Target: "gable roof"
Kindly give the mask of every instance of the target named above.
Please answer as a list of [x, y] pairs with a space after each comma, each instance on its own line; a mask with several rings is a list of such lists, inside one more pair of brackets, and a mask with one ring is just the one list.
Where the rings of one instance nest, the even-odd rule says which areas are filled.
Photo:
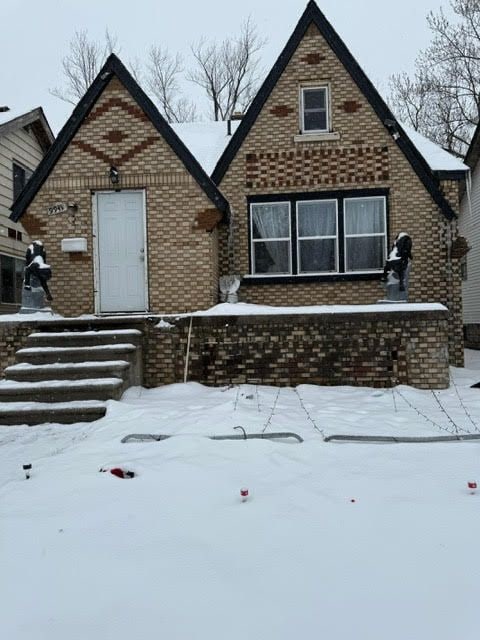
[[94, 81], [76, 107], [60, 132], [55, 142], [43, 159], [19, 196], [12, 206], [10, 218], [15, 221], [19, 220], [49, 175], [55, 165], [92, 109], [113, 75], [123, 84], [140, 107], [148, 117], [156, 129], [183, 163], [185, 167], [215, 206], [224, 214], [228, 214], [228, 202], [189, 150], [159, 112], [155, 105], [140, 87], [126, 68], [115, 54], [111, 54]]
[[419, 178], [444, 215], [449, 219], [455, 218], [456, 214], [442, 193], [438, 181], [433, 174], [427, 162], [411, 141], [378, 92], [350, 52], [345, 44], [313, 0], [309, 0], [306, 8], [290, 38], [259, 90], [227, 147], [216, 165], [212, 178], [216, 184], [220, 183], [279, 79], [304, 36], [309, 26], [313, 23], [346, 69], [388, 131], [396, 130], [400, 134], [397, 143]]
[[[47, 120], [43, 110], [40, 106], [30, 111], [12, 117], [11, 112], [7, 111], [1, 113], [0, 124], [0, 136], [6, 135], [19, 129], [27, 127], [31, 127], [33, 132], [44, 152], [46, 152], [52, 145], [55, 139], [54, 135]], [[8, 119], [4, 120], [6, 113]]]

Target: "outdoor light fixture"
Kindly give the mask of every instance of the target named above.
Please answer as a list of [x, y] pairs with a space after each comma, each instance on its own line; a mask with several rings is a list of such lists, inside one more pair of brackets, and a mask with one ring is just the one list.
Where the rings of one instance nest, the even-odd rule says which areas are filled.
[[109, 174], [110, 180], [112, 184], [118, 184], [119, 182], [119, 173], [116, 167], [112, 166], [110, 168]]
[[398, 125], [396, 121], [391, 119], [387, 119], [383, 122], [388, 129], [394, 140], [398, 140], [400, 137], [400, 133], [398, 130]]

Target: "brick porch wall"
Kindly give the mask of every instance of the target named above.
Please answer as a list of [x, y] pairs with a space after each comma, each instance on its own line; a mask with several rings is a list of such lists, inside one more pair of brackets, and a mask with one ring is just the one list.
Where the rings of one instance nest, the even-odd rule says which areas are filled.
[[[389, 387], [399, 384], [407, 384], [424, 389], [440, 389], [449, 387], [448, 346], [448, 313], [443, 311], [305, 315], [193, 317], [188, 379], [210, 385], [238, 384], [243, 383], [290, 386], [301, 384], [342, 385]], [[159, 328], [151, 324], [147, 327], [145, 358], [145, 385], [151, 387], [183, 381], [190, 317], [175, 320], [167, 319], [173, 326], [169, 328]]]

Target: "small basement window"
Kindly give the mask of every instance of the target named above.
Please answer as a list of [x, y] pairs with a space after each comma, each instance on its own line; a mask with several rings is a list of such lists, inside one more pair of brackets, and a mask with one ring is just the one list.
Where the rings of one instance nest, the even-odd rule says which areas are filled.
[[327, 133], [330, 129], [329, 103], [328, 86], [322, 86], [320, 87], [310, 87], [301, 89], [301, 129], [302, 133]]

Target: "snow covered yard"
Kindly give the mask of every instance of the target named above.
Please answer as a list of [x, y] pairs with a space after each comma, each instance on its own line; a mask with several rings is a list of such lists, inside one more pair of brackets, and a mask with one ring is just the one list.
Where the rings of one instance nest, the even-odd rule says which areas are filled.
[[[214, 390], [194, 383], [150, 390], [130, 389], [121, 402], [110, 402], [107, 416], [97, 423], [66, 426], [0, 428], [0, 634], [13, 640], [128, 640], [151, 637], [172, 640], [316, 639], [341, 640], [477, 640], [479, 627], [480, 561], [476, 546], [480, 538], [480, 495], [469, 495], [467, 481], [480, 479], [480, 443], [418, 444], [325, 444], [321, 434], [422, 435], [475, 432], [480, 422], [480, 390], [468, 388], [480, 379], [480, 354], [468, 351], [467, 368], [451, 370], [457, 386], [435, 393], [404, 387], [393, 390], [302, 386], [295, 390], [250, 386]], [[250, 432], [295, 431], [305, 439], [303, 444], [267, 441], [211, 441], [205, 435], [233, 433], [238, 424]], [[172, 433], [178, 436], [162, 442], [121, 444], [120, 439], [129, 433]], [[131, 481], [98, 472], [99, 468], [115, 466], [127, 467], [139, 474]], [[33, 463], [32, 480], [25, 481], [21, 464]], [[239, 489], [248, 486], [251, 496], [246, 505], [240, 502]]]

